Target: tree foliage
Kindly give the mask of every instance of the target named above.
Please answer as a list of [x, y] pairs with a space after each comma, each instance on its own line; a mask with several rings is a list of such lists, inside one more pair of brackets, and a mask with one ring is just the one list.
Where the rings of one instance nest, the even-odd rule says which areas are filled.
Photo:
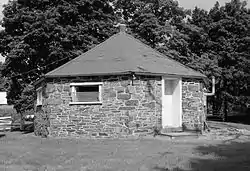
[[8, 90], [6, 90], [7, 88], [6, 87], [7, 79], [4, 77], [3, 77], [1, 73], [2, 73], [3, 68], [3, 64], [4, 63], [0, 62], [0, 91], [4, 92]]
[[249, 104], [249, 87], [250, 79], [249, 81], [250, 67], [250, 43], [249, 39], [250, 31], [250, 10], [246, 8], [246, 2], [242, 2], [238, 0], [233, 0], [229, 3], [227, 3], [223, 6], [220, 6], [218, 2], [215, 5], [208, 13], [203, 10], [196, 9], [191, 22], [196, 25], [201, 27], [206, 33], [209, 41], [204, 42], [204, 50], [210, 54], [217, 62], [216, 66], [220, 71], [217, 77], [218, 82], [216, 89], [217, 92], [215, 98], [214, 107], [222, 110], [226, 120], [227, 111], [230, 109], [229, 106], [233, 107], [235, 105], [244, 105]]
[[[22, 103], [23, 98], [29, 98], [30, 93], [26, 96], [25, 91], [30, 90], [30, 85], [36, 80], [44, 74], [70, 60], [111, 36], [115, 32], [114, 21], [115, 20], [113, 8], [108, 1], [98, 0], [70, 0], [72, 1], [60, 0], [49, 1], [47, 0], [27, 0], [22, 3], [15, 1], [10, 1], [5, 7], [3, 12], [4, 16], [2, 26], [6, 29], [0, 32], [0, 52], [6, 59], [2, 74], [9, 79], [9, 86], [8, 97], [9, 103], [14, 104], [18, 112], [26, 109], [32, 107], [26, 103]], [[26, 73], [20, 75], [20, 73]]]

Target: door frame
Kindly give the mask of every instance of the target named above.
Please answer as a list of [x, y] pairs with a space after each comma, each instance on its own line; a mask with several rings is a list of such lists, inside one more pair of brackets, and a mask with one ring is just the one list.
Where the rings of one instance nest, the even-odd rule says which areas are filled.
[[162, 127], [166, 126], [167, 125], [163, 125], [163, 118], [164, 112], [164, 108], [165, 100], [164, 102], [165, 90], [165, 80], [179, 80], [179, 83], [177, 83], [181, 86], [179, 86], [180, 96], [180, 114], [179, 127], [183, 127], [182, 126], [183, 117], [182, 119], [183, 114], [182, 103], [182, 93], [183, 95], [182, 88], [182, 78], [180, 77], [167, 76], [163, 76], [162, 79]]

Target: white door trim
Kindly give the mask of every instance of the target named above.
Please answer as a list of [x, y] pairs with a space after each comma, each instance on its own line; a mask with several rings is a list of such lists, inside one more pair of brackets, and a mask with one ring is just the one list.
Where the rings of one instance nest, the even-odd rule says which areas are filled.
[[182, 128], [182, 123], [183, 117], [182, 119], [183, 114], [182, 103], [182, 79], [181, 77], [179, 81], [180, 87], [180, 123], [179, 124]]
[[165, 84], [164, 77], [162, 77], [162, 106], [161, 104], [162, 108], [162, 113], [161, 120], [162, 124], [161, 122], [162, 128], [164, 125], [163, 124], [164, 120], [163, 122], [164, 108], [164, 102], [165, 88]]

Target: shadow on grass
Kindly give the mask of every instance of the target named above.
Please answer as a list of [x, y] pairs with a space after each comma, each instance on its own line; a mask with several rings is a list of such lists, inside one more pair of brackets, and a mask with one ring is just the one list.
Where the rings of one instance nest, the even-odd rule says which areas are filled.
[[[234, 116], [228, 116], [227, 118], [227, 122], [235, 123], [239, 123], [243, 124], [250, 125], [250, 115], [236, 115]], [[214, 115], [216, 116], [208, 116], [208, 120], [211, 121], [223, 122], [221, 117]]]
[[[179, 167], [170, 169], [166, 168], [156, 167], [153, 168], [154, 171], [205, 171], [218, 171], [222, 170], [229, 171], [245, 171], [250, 170], [250, 141], [248, 142], [231, 142], [227, 144], [222, 144], [210, 146], [200, 146], [195, 149], [195, 155], [188, 163], [189, 167], [184, 169], [180, 168]], [[250, 140], [250, 135], [249, 138]]]
[[154, 171], [185, 171], [185, 170], [178, 168], [179, 167], [171, 169], [158, 167], [154, 167], [154, 169], [153, 167]]
[[242, 115], [238, 116], [229, 116], [228, 118], [228, 122], [237, 123], [245, 124], [250, 125], [250, 115]]
[[0, 138], [2, 138], [6, 136], [6, 134], [2, 133], [0, 133]]

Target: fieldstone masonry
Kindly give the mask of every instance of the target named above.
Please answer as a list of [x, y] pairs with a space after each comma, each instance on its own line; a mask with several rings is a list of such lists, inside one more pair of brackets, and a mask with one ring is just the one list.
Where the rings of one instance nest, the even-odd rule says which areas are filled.
[[184, 130], [193, 130], [202, 131], [205, 119], [205, 111], [204, 104], [203, 99], [204, 101], [203, 95], [204, 97], [203, 87], [203, 83], [200, 81], [193, 79], [184, 79], [182, 82], [182, 99], [183, 117], [182, 115], [183, 120], [183, 124], [182, 125]]
[[[123, 76], [119, 77], [95, 78], [93, 77], [72, 79], [52, 80], [48, 81], [44, 95], [45, 99], [43, 105], [49, 113], [50, 119], [49, 135], [53, 136], [58, 136], [62, 137], [67, 136], [107, 137], [116, 137], [151, 131], [153, 127], [161, 123], [161, 78], [151, 77], [140, 77], [136, 80], [131, 80], [130, 76]], [[102, 91], [102, 105], [70, 105], [71, 99], [70, 83], [75, 82], [94, 82], [99, 81], [103, 82]]]
[[[43, 95], [44, 99], [42, 108], [44, 112], [38, 112], [37, 115], [41, 115], [41, 113], [49, 117], [47, 125], [48, 125], [48, 135], [56, 137], [77, 136], [90, 137], [119, 137], [134, 134], [138, 134], [151, 132], [153, 127], [161, 127], [162, 109], [162, 90], [161, 77], [138, 76], [136, 80], [132, 80], [131, 76], [111, 76], [109, 77], [81, 77], [73, 79], [57, 79], [47, 80]], [[202, 89], [202, 83], [194, 80], [183, 80], [183, 127], [190, 129], [201, 129], [203, 121], [204, 112], [202, 98], [203, 94]], [[71, 99], [71, 94], [70, 83], [75, 82], [103, 82], [102, 91], [102, 105], [70, 105]], [[41, 116], [36, 118], [42, 119]]]

